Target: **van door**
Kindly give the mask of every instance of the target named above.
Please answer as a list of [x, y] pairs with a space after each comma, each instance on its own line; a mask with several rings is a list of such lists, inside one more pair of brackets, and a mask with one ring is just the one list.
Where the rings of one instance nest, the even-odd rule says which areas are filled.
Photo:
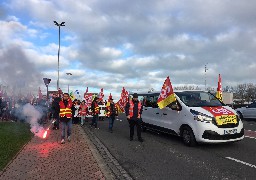
[[143, 97], [145, 98], [143, 110], [142, 117], [143, 122], [154, 125], [155, 125], [159, 124], [157, 122], [159, 118], [159, 113], [157, 113], [158, 105], [157, 107], [157, 102], [158, 96], [150, 95]]
[[159, 109], [161, 120], [161, 126], [169, 129], [170, 130], [174, 130], [177, 134], [179, 131], [179, 129], [181, 125], [182, 121], [183, 113], [182, 108], [181, 111], [173, 110], [170, 107], [170, 105], [161, 110]]

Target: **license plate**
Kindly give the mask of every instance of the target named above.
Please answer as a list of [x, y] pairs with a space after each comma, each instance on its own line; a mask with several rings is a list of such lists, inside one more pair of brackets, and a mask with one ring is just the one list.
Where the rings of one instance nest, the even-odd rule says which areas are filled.
[[224, 130], [224, 134], [236, 134], [237, 133], [237, 129], [232, 129], [228, 130]]

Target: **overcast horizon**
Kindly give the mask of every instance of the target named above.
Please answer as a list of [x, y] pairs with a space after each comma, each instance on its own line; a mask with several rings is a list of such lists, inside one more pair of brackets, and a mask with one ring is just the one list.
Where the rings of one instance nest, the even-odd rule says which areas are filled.
[[[218, 74], [222, 75], [222, 87], [246, 83], [256, 83], [254, 75], [256, 71], [256, 40], [256, 29], [255, 25], [256, 13], [256, 1], [250, 0], [245, 1], [219, 0], [212, 1], [193, 0], [189, 1], [179, 0], [142, 0], [138, 1], [118, 0], [103, 1], [95, 0], [57, 0], [53, 1], [47, 0], [2, 0], [0, 6], [0, 84], [16, 85], [25, 83], [31, 89], [37, 91], [39, 86], [44, 91], [46, 90], [42, 78], [46, 77], [52, 79], [48, 90], [56, 90], [57, 82], [58, 36], [58, 28], [52, 21], [65, 22], [65, 26], [61, 27], [60, 70], [60, 88], [66, 92], [69, 83], [71, 91], [79, 90], [82, 95], [88, 86], [90, 92], [99, 92], [103, 87], [106, 99], [111, 91], [116, 99], [120, 94], [123, 86], [129, 91], [147, 91], [152, 88], [159, 92], [164, 81], [168, 75], [174, 87], [186, 85], [194, 85], [204, 89], [206, 76], [207, 87], [217, 88]], [[205, 64], [208, 69], [205, 74]], [[65, 75], [72, 72], [72, 76]]]

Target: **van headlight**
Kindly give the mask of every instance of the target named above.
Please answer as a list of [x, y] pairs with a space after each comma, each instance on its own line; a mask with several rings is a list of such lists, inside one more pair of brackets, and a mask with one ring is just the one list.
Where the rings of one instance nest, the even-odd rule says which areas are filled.
[[202, 122], [206, 122], [204, 121], [208, 122], [212, 122], [213, 121], [213, 117], [211, 117], [209, 116], [194, 110], [190, 110], [190, 111], [194, 116], [194, 120], [201, 121]]

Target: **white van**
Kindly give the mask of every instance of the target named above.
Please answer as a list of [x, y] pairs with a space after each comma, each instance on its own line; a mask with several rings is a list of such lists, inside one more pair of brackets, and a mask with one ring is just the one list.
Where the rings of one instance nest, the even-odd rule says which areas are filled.
[[152, 129], [181, 136], [185, 144], [189, 146], [193, 146], [197, 143], [216, 143], [238, 141], [244, 139], [244, 131], [243, 124], [235, 110], [219, 101], [213, 94], [203, 91], [175, 91], [177, 102], [173, 103], [162, 109], [158, 109], [157, 100], [160, 92], [154, 93], [138, 93], [139, 97], [143, 104], [142, 125], [143, 130]]

